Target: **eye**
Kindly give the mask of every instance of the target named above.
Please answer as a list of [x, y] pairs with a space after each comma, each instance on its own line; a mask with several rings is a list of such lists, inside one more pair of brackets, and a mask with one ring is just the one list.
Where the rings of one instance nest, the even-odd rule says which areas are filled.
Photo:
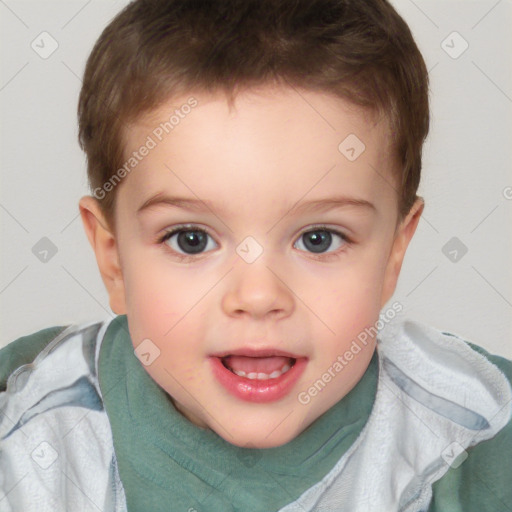
[[217, 245], [207, 231], [196, 226], [180, 226], [164, 234], [159, 241], [161, 243], [166, 243], [174, 251], [182, 255], [195, 255], [211, 249]]
[[[304, 246], [305, 250], [317, 254], [321, 254], [327, 252], [335, 252], [335, 250], [350, 242], [344, 234], [332, 229], [327, 228], [323, 226], [319, 226], [302, 233], [294, 246], [299, 245], [299, 249], [303, 250], [300, 245]], [[332, 246], [334, 240], [336, 246], [330, 251], [326, 251]]]

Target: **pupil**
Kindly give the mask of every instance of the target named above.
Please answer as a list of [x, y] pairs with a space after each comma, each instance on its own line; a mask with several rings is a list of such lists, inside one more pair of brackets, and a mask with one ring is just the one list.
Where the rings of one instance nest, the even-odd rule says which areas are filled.
[[188, 252], [192, 254], [198, 253], [204, 250], [206, 246], [207, 240], [206, 238], [207, 234], [199, 231], [182, 231], [178, 236], [178, 245], [184, 252]]
[[307, 249], [313, 252], [319, 253], [323, 252], [328, 249], [331, 244], [332, 240], [332, 236], [330, 232], [326, 231], [314, 231], [304, 235], [305, 238], [304, 243]]

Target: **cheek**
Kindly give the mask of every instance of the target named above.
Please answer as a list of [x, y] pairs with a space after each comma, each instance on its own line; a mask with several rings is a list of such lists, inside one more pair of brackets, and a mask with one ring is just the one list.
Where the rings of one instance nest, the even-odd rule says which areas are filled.
[[318, 284], [312, 285], [318, 290], [313, 296], [314, 304], [318, 304], [331, 317], [337, 318], [341, 315], [348, 320], [352, 320], [359, 325], [367, 316], [377, 314], [380, 310], [380, 292], [384, 279], [385, 267], [384, 263], [376, 258], [367, 258], [361, 257], [358, 261], [346, 267], [340, 266], [340, 270], [332, 274], [328, 280], [324, 281], [322, 289], [317, 288]]
[[134, 252], [130, 258], [129, 263], [123, 270], [127, 310], [127, 314], [130, 321], [130, 331], [134, 337], [134, 343], [141, 339], [147, 338], [164, 339], [166, 335], [186, 312], [186, 306], [192, 301], [190, 288], [185, 285], [177, 272], [170, 272], [170, 268], [156, 258], [152, 259]]
[[[367, 329], [374, 326], [379, 317], [381, 292], [385, 266], [383, 262], [385, 258], [378, 256], [379, 252], [371, 254], [365, 253], [348, 267], [340, 265], [339, 270], [319, 283], [312, 278], [309, 284], [314, 291], [310, 296], [309, 305], [322, 321], [316, 330], [318, 336], [317, 341], [323, 344], [323, 353], [329, 361], [335, 360], [338, 355], [343, 353], [350, 348], [352, 342]], [[364, 366], [367, 362], [367, 357], [361, 357], [362, 353], [356, 359]], [[357, 373], [359, 365], [351, 363], [349, 368]], [[371, 348], [371, 341], [369, 337], [367, 348]]]
[[174, 372], [178, 369], [183, 374], [193, 373], [194, 368], [191, 362], [198, 351], [197, 342], [202, 339], [201, 332], [201, 322], [197, 320], [201, 315], [206, 302], [200, 300], [212, 285], [198, 274], [183, 271], [160, 256], [153, 258], [148, 252], [143, 258], [138, 255], [134, 256], [124, 270], [127, 311], [131, 336], [135, 346], [148, 337], [157, 347], [162, 355], [147, 370], [154, 377], [160, 376], [158, 380], [163, 381], [168, 378], [163, 372], [164, 367], [168, 370]]

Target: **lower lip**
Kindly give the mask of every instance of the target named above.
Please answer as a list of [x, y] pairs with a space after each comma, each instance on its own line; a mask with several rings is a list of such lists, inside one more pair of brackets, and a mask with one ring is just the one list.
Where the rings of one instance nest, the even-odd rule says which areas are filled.
[[260, 403], [264, 403], [276, 401], [287, 395], [291, 390], [303, 372], [307, 364], [307, 359], [304, 358], [296, 359], [295, 364], [285, 373], [274, 379], [260, 380], [241, 377], [228, 370], [223, 364], [220, 358], [216, 357], [210, 358], [212, 364], [213, 374], [222, 386], [231, 394], [238, 398], [249, 402]]

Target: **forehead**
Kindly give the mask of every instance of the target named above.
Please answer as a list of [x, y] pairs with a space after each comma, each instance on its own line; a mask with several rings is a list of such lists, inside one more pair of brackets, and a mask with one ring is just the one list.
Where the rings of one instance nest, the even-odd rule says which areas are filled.
[[365, 199], [396, 196], [392, 175], [392, 160], [389, 149], [389, 132], [386, 120], [377, 121], [375, 117], [344, 100], [325, 93], [288, 88], [268, 88], [239, 93], [231, 110], [224, 95], [199, 93], [181, 96], [170, 100], [134, 123], [125, 132], [126, 159], [145, 146], [152, 147], [137, 162], [123, 184], [124, 205], [140, 205], [153, 194], [169, 190], [201, 199], [220, 198], [233, 204], [234, 212], [244, 208], [255, 208], [265, 198], [272, 201], [293, 202], [305, 197], [311, 201], [341, 187], [346, 195], [366, 195]]

